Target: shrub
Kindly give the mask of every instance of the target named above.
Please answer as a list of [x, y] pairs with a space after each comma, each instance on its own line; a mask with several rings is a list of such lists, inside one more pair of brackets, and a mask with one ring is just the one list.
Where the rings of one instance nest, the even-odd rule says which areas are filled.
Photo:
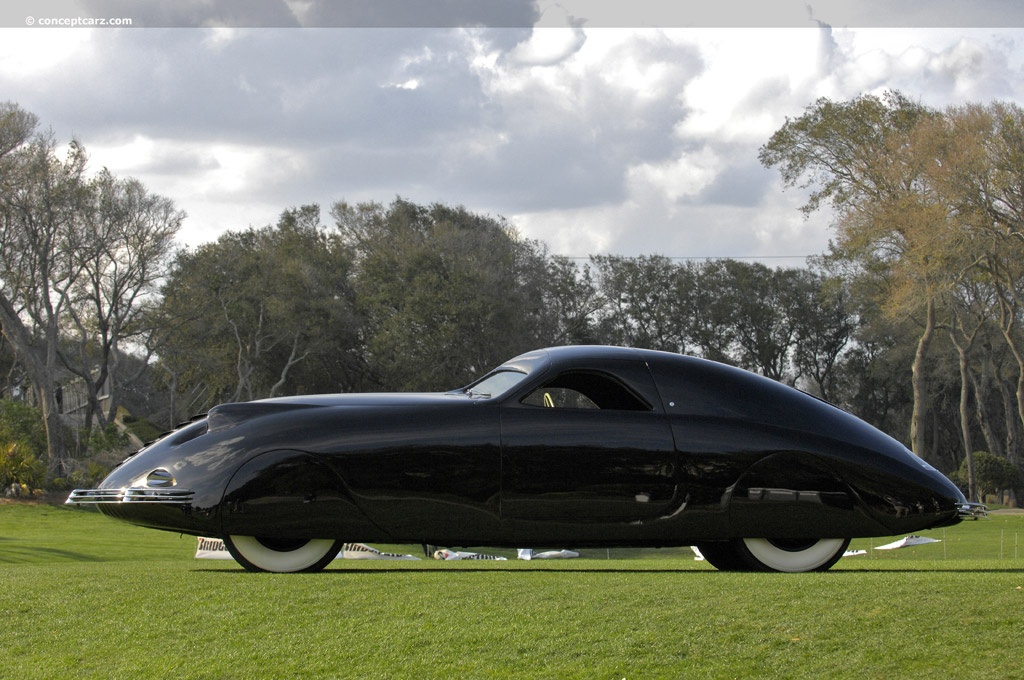
[[24, 446], [18, 443], [0, 444], [0, 488], [7, 490], [14, 484], [31, 489], [41, 486], [47, 471], [47, 466], [40, 458], [34, 455]]
[[90, 457], [102, 453], [113, 451], [121, 451], [129, 446], [129, 439], [127, 435], [119, 431], [116, 425], [110, 424], [104, 429], [94, 427], [90, 430], [88, 438], [86, 442], [86, 455]]
[[140, 440], [145, 443], [154, 441], [166, 432], [166, 428], [162, 429], [148, 420], [127, 416], [123, 420], [127, 429]]
[[[987, 495], [996, 494], [1002, 491], [1011, 490], [1019, 498], [1024, 492], [1024, 475], [1010, 462], [1004, 458], [985, 451], [977, 451], [973, 454], [977, 492], [980, 499], [984, 499]], [[966, 457], [956, 472], [950, 475], [950, 479], [966, 494], [968, 489], [968, 477], [967, 462]]]
[[47, 447], [45, 430], [38, 410], [20, 402], [0, 400], [0, 487], [9, 488], [12, 483], [21, 484], [33, 488], [41, 486], [47, 472], [46, 457]]

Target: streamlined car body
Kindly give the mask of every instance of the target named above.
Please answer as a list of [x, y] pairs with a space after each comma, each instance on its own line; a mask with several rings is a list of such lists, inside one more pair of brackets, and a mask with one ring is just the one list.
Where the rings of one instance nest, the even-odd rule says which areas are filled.
[[621, 347], [575, 346], [542, 349], [511, 359], [466, 388], [435, 394], [348, 394], [282, 398], [218, 406], [124, 460], [96, 489], [74, 490], [67, 503], [96, 505], [102, 513], [140, 526], [224, 539], [234, 558], [249, 570], [308, 571], [321, 569], [335, 557], [343, 542], [413, 543], [448, 546], [698, 546], [710, 563], [722, 569], [800, 571], [826, 569], [841, 557], [851, 537], [889, 536], [949, 525], [983, 510], [968, 503], [954, 484], [898, 442], [851, 415], [805, 393], [740, 369], [684, 355]]

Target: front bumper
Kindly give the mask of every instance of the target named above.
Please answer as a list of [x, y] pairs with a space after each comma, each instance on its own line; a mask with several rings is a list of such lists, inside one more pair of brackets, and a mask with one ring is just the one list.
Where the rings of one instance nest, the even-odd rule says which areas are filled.
[[988, 518], [988, 513], [987, 508], [984, 504], [966, 502], [958, 504], [958, 514], [961, 519], [973, 519]]
[[195, 492], [188, 489], [161, 489], [141, 487], [130, 487], [118, 489], [74, 489], [64, 503], [75, 505], [135, 503], [181, 505], [191, 505]]

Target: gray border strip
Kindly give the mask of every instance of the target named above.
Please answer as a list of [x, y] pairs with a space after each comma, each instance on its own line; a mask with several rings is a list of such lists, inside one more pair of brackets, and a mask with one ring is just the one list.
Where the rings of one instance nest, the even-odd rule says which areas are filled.
[[462, 27], [531, 28], [535, 26], [616, 27], [773, 28], [830, 26], [834, 27], [923, 28], [1024, 28], [1024, 3], [1011, 0], [799, 0], [6, 0], [0, 7], [0, 28], [86, 27], [179, 28], [227, 27], [242, 28], [450, 28]]

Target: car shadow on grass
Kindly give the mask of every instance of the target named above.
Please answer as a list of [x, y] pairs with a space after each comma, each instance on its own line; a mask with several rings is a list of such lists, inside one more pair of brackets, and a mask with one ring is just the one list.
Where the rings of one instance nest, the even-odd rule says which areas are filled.
[[[775, 576], [782, 578], [795, 578], [803, 575], [774, 572], [745, 572], [698, 568], [652, 568], [592, 567], [550, 568], [534, 567], [518, 567], [504, 569], [500, 567], [467, 567], [449, 568], [439, 565], [431, 566], [367, 568], [330, 568], [310, 574], [288, 574], [292, 576], [315, 576], [319, 577], [372, 574], [390, 575], [401, 574], [413, 575], [424, 573], [432, 574], [445, 573], [453, 574], [468, 573], [509, 574], [513, 573], [586, 574], [689, 574], [707, 577], [744, 575]], [[961, 573], [965, 574], [988, 573], [1021, 574], [1022, 568], [954, 568], [950, 567], [928, 568], [895, 568], [834, 569], [824, 572], [811, 572], [834, 578], [860, 574], [903, 573]], [[191, 570], [196, 573], [249, 574], [257, 577], [264, 574], [260, 572], [247, 572], [240, 567], [198, 568]]]

